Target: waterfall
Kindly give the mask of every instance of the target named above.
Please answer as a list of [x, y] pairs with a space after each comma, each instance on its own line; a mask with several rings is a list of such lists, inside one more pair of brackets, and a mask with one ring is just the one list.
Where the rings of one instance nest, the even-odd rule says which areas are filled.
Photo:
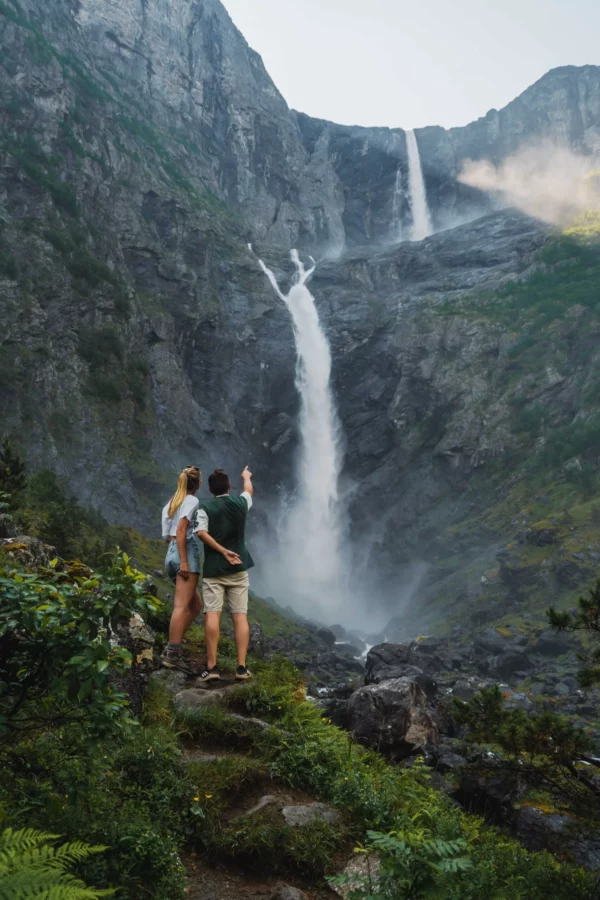
[[412, 240], [416, 241], [421, 240], [430, 235], [433, 231], [430, 215], [417, 140], [414, 130], [407, 130], [406, 136], [409, 170], [409, 190], [413, 221]]
[[314, 299], [306, 284], [316, 267], [305, 269], [294, 249], [290, 254], [296, 268], [296, 280], [287, 295], [282, 292], [272, 271], [259, 259], [259, 263], [280, 299], [286, 304], [292, 319], [296, 350], [296, 385], [300, 398], [300, 450], [298, 464], [298, 489], [284, 513], [279, 531], [279, 571], [277, 581], [293, 599], [299, 613], [326, 613], [329, 621], [336, 610], [343, 611], [343, 596], [344, 568], [342, 564], [343, 512], [339, 494], [339, 479], [343, 457], [340, 444], [340, 427], [330, 386], [331, 356], [329, 345], [320, 323]]
[[403, 236], [402, 219], [402, 204], [404, 197], [404, 193], [402, 177], [402, 171], [399, 165], [396, 172], [394, 191], [392, 203], [392, 235], [394, 240], [398, 241], [402, 241]]

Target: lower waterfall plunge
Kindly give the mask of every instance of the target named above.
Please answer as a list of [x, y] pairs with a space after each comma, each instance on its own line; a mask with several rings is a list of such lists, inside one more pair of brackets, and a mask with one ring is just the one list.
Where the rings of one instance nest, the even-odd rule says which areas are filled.
[[329, 345], [320, 323], [313, 296], [306, 285], [315, 268], [305, 269], [296, 250], [291, 250], [291, 257], [296, 267], [296, 280], [287, 295], [282, 292], [272, 271], [259, 259], [260, 264], [277, 294], [289, 310], [292, 318], [296, 348], [296, 384], [300, 397], [300, 451], [298, 463], [298, 489], [284, 512], [279, 532], [279, 564], [278, 583], [286, 585], [286, 594], [294, 599], [293, 604], [299, 613], [312, 614], [333, 622], [336, 615], [349, 612], [346, 591], [348, 570], [343, 564], [343, 543], [346, 514], [340, 499], [339, 482], [343, 458], [340, 426], [330, 386], [331, 356]]
[[409, 170], [409, 193], [413, 219], [412, 240], [417, 241], [428, 237], [433, 231], [430, 215], [417, 140], [414, 130], [407, 130], [406, 136]]

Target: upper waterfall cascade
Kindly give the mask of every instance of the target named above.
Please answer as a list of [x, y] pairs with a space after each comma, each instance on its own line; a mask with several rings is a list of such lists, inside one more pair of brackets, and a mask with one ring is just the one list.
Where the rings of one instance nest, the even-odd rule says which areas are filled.
[[412, 234], [412, 240], [416, 241], [424, 239], [433, 233], [433, 228], [427, 198], [419, 150], [415, 130], [407, 130], [406, 135], [409, 169], [409, 193], [413, 219]]

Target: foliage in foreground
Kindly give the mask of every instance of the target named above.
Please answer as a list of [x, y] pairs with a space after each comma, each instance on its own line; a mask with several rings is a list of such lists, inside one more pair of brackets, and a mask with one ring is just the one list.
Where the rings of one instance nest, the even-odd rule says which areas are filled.
[[365, 854], [376, 854], [379, 865], [369, 868], [367, 875], [359, 878], [354, 875], [344, 875], [329, 879], [332, 885], [350, 887], [350, 900], [387, 900], [391, 898], [402, 898], [412, 900], [441, 895], [437, 888], [438, 876], [463, 872], [471, 868], [472, 863], [468, 857], [462, 855], [467, 848], [466, 842], [460, 839], [452, 841], [432, 838], [429, 829], [417, 827], [420, 815], [413, 820], [414, 829], [386, 834], [371, 831], [367, 832], [368, 843], [364, 850]]
[[102, 897], [112, 896], [114, 892], [109, 890], [99, 891], [87, 887], [85, 883], [70, 873], [71, 868], [94, 854], [102, 852], [105, 848], [100, 846], [91, 846], [78, 841], [57, 847], [50, 843], [58, 836], [29, 829], [15, 831], [9, 828], [0, 835], [0, 900], [32, 900], [37, 897], [43, 900], [97, 900]]
[[[56, 566], [45, 572], [29, 573], [5, 569], [0, 575], [11, 599], [0, 610], [3, 639], [16, 640], [21, 667], [3, 661], [5, 678], [1, 682], [5, 736], [1, 749], [4, 767], [12, 776], [0, 783], [0, 815], [8, 825], [61, 833], [64, 840], [107, 846], [106, 852], [80, 861], [78, 875], [101, 890], [116, 888], [123, 899], [182, 900], [185, 880], [179, 853], [191, 847], [216, 859], [265, 872], [303, 872], [316, 881], [335, 871], [341, 850], [358, 841], [377, 845], [384, 863], [379, 895], [387, 900], [433, 895], [455, 900], [478, 900], [483, 897], [538, 900], [594, 897], [594, 879], [579, 869], [557, 863], [549, 854], [530, 854], [517, 843], [462, 812], [431, 786], [428, 772], [421, 764], [407, 770], [389, 765], [380, 755], [355, 745], [347, 734], [331, 726], [306, 698], [300, 675], [287, 661], [252, 661], [257, 682], [231, 693], [231, 706], [271, 723], [266, 730], [213, 706], [183, 715], [174, 712], [160, 683], [155, 682], [147, 699], [143, 725], [131, 728], [113, 727], [128, 719], [125, 700], [116, 717], [106, 719], [96, 694], [114, 698], [111, 678], [127, 660], [113, 659], [114, 650], [104, 644], [110, 624], [134, 610], [149, 611], [151, 601], [144, 596], [140, 578], [123, 555], [105, 573], [95, 574], [84, 568]], [[289, 828], [273, 808], [245, 817], [233, 814], [242, 800], [274, 789], [297, 789], [339, 807], [344, 817], [339, 825], [318, 822], [306, 828]], [[184, 761], [182, 745], [214, 750], [222, 746], [226, 755], [211, 762]]]
[[145, 576], [130, 567], [128, 557], [124, 554], [115, 558], [109, 568], [97, 575], [80, 565], [63, 572], [57, 562], [46, 571], [30, 573], [8, 567], [0, 568], [0, 590], [3, 599], [0, 608], [0, 746], [40, 727], [56, 727], [75, 721], [85, 724], [90, 734], [106, 731], [125, 722], [129, 716], [126, 697], [114, 686], [114, 677], [128, 670], [132, 662], [129, 652], [110, 641], [112, 630], [135, 612], [146, 611], [156, 606], [154, 598], [144, 593]]

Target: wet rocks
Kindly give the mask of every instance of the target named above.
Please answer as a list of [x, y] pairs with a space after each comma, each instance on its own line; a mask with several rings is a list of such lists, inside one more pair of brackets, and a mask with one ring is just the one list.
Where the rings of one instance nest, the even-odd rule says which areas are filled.
[[439, 728], [429, 706], [426, 694], [418, 684], [408, 679], [393, 679], [377, 684], [371, 684], [357, 690], [348, 701], [348, 726], [355, 739], [398, 758], [402, 758], [413, 754], [416, 750], [439, 740]]

